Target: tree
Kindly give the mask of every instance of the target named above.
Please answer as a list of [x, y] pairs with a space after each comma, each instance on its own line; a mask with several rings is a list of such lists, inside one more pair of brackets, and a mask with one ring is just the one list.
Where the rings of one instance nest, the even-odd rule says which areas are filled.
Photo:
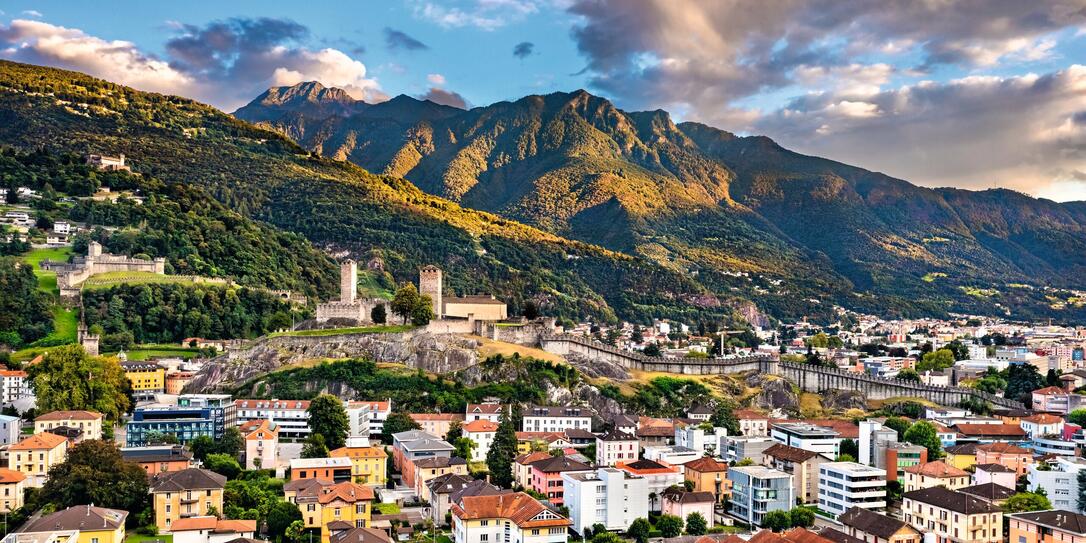
[[959, 340], [955, 340], [944, 345], [943, 349], [950, 350], [952, 353], [955, 361], [965, 360], [969, 358], [969, 348]]
[[916, 365], [916, 372], [921, 373], [928, 371], [939, 371], [953, 366], [955, 361], [954, 354], [951, 350], [943, 348], [937, 351], [926, 353]]
[[910, 426], [903, 436], [903, 441], [928, 448], [928, 459], [935, 459], [942, 456], [942, 444], [938, 437], [938, 433], [935, 427], [929, 422], [920, 420]]
[[645, 356], [654, 357], [660, 357], [662, 354], [660, 347], [655, 343], [648, 343], [642, 351]]
[[624, 543], [621, 537], [614, 533], [607, 531], [605, 528], [602, 532], [594, 533], [594, 534], [591, 540], [592, 543]]
[[660, 531], [662, 536], [667, 538], [680, 536], [683, 530], [683, 519], [674, 515], [664, 514], [657, 518], [656, 523], [656, 528]]
[[274, 504], [270, 507], [266, 516], [266, 521], [269, 539], [274, 540], [285, 535], [290, 526], [296, 521], [302, 521], [302, 515], [297, 505], [281, 500], [276, 500]]
[[87, 504], [130, 511], [141, 511], [149, 505], [148, 482], [146, 473], [137, 463], [124, 461], [119, 449], [114, 443], [101, 440], [86, 440], [68, 449], [66, 460], [49, 470], [49, 476], [39, 495], [40, 504], [51, 503], [58, 509]]
[[244, 446], [244, 442], [239, 429], [236, 427], [228, 427], [224, 432], [223, 436], [218, 443], [216, 448], [216, 452], [236, 458], [239, 456]]
[[230, 479], [236, 479], [241, 472], [243, 470], [235, 457], [227, 454], [216, 453], [212, 454], [208, 454], [204, 463], [205, 467]]
[[856, 457], [850, 454], [839, 454], [836, 459], [837, 462], [855, 462], [857, 461]]
[[539, 316], [539, 310], [537, 305], [531, 300], [525, 300], [522, 311], [522, 316], [529, 321], [537, 319]]
[[1032, 402], [1032, 391], [1039, 389], [1044, 387], [1044, 378], [1039, 372], [1036, 366], [1029, 364], [1013, 364], [1007, 370], [1007, 386], [1005, 390], [1005, 397], [1024, 402], [1029, 407]]
[[473, 451], [477, 448], [477, 444], [469, 438], [465, 437], [460, 437], [453, 442], [456, 456], [463, 458], [466, 460], [471, 460]]
[[403, 324], [406, 324], [409, 318], [411, 318], [416, 308], [419, 304], [419, 294], [413, 283], [405, 283], [395, 294], [391, 304], [392, 311], [403, 319]]
[[314, 432], [306, 439], [301, 452], [302, 458], [323, 458], [328, 457], [329, 451], [324, 436], [321, 434]]
[[788, 511], [780, 510], [774, 510], [766, 513], [763, 517], [761, 526], [774, 532], [780, 532], [786, 530], [791, 527], [791, 518]]
[[295, 520], [288, 526], [283, 535], [287, 539], [296, 543], [300, 543], [302, 541], [305, 530], [305, 526], [303, 520]]
[[1086, 409], [1078, 409], [1071, 411], [1068, 415], [1068, 421], [1079, 426], [1086, 426]]
[[313, 433], [322, 435], [328, 448], [333, 449], [339, 448], [344, 446], [350, 427], [349, 419], [342, 403], [338, 398], [329, 394], [322, 394], [311, 401], [307, 410], [309, 426]]
[[385, 324], [387, 319], [387, 312], [384, 303], [378, 303], [372, 308], [370, 316], [372, 321], [377, 324]]
[[28, 367], [28, 373], [35, 393], [38, 413], [46, 413], [61, 410], [88, 410], [101, 413], [108, 421], [117, 422], [131, 406], [127, 391], [131, 386], [116, 357], [89, 357], [80, 345], [67, 345], [50, 350], [40, 363]]
[[686, 532], [690, 535], [704, 535], [708, 528], [706, 519], [699, 512], [691, 512], [686, 518]]
[[450, 423], [449, 430], [445, 437], [446, 441], [451, 443], [462, 437], [463, 434], [462, 425], [459, 421], [454, 421]]
[[803, 507], [794, 507], [789, 513], [791, 527], [804, 527], [804, 528], [813, 526], [815, 522], [815, 514], [811, 509]]
[[1020, 492], [1013, 495], [1004, 502], [1002, 508], [1005, 513], [1013, 513], [1034, 511], [1049, 510], [1053, 508], [1052, 504], [1048, 498], [1040, 493], [1032, 492]]
[[627, 531], [627, 536], [634, 539], [638, 543], [647, 543], [652, 527], [648, 520], [642, 517], [634, 520], [630, 525]]
[[511, 488], [514, 479], [513, 472], [513, 461], [517, 451], [517, 441], [515, 429], [513, 423], [513, 417], [502, 414], [495, 436], [486, 456], [486, 462], [492, 483], [502, 488]]
[[203, 462], [208, 454], [218, 452], [216, 443], [212, 437], [207, 435], [201, 435], [190, 440], [187, 446], [192, 453], [195, 460]]
[[910, 368], [906, 368], [899, 371], [897, 375], [897, 378], [902, 380], [914, 382], [921, 382], [921, 377], [919, 373], [915, 370]]
[[1051, 386], [1059, 386], [1059, 373], [1054, 369], [1050, 368], [1047, 373], [1045, 379], [1046, 385]]
[[727, 402], [721, 402], [715, 409], [710, 419], [710, 421], [714, 427], [722, 427], [726, 428], [729, 435], [737, 436], [741, 434], [739, 422], [734, 413], [735, 406]]
[[911, 425], [908, 421], [900, 417], [888, 417], [883, 425], [898, 432], [899, 439], [903, 439], [903, 437]]
[[422, 429], [408, 414], [401, 412], [393, 412], [388, 416], [383, 424], [382, 430], [382, 434], [385, 438], [386, 443], [392, 443], [392, 434], [413, 430]]
[[411, 312], [411, 321], [414, 326], [423, 326], [429, 323], [435, 316], [433, 309], [433, 302], [429, 295], [421, 295]]
[[857, 440], [845, 438], [841, 440], [839, 451], [839, 455], [847, 455], [855, 458], [859, 456], [859, 452]]
[[748, 457], [744, 457], [736, 462], [734, 466], [741, 467], [750, 466], [754, 465], [754, 460]]

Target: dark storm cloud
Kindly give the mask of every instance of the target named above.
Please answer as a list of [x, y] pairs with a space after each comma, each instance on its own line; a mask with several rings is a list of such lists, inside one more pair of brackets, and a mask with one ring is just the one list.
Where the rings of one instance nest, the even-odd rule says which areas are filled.
[[534, 51], [534, 44], [531, 42], [522, 42], [515, 45], [513, 51], [513, 56], [522, 59], [532, 55]]

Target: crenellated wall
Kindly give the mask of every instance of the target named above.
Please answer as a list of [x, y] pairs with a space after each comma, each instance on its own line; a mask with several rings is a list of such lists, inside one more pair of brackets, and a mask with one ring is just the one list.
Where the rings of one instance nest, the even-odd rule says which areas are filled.
[[754, 371], [781, 376], [796, 384], [805, 392], [823, 393], [830, 390], [860, 391], [867, 399], [880, 400], [908, 397], [922, 398], [943, 405], [955, 405], [967, 398], [977, 398], [1007, 408], [1024, 408], [1019, 402], [969, 388], [936, 386], [898, 379], [887, 379], [840, 369], [798, 363], [780, 362], [772, 357], [764, 355], [724, 359], [670, 358], [656, 358], [620, 349], [581, 337], [569, 335], [547, 335], [539, 337], [542, 350], [560, 355], [578, 355], [591, 359], [620, 365], [625, 368], [693, 375], [720, 374]]

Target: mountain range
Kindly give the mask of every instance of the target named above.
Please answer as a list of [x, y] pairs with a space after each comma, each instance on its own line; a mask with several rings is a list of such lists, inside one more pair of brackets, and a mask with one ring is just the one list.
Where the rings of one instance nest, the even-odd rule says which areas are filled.
[[765, 137], [742, 137], [698, 123], [675, 123], [665, 111], [627, 112], [588, 92], [556, 93], [463, 110], [403, 96], [371, 105], [314, 82], [271, 89], [230, 116], [187, 99], [141, 92], [73, 72], [5, 62], [0, 71], [0, 144], [86, 153], [125, 153], [138, 170], [172, 183], [194, 183], [246, 217], [301, 234], [331, 253], [380, 258], [398, 281], [412, 280], [419, 264], [435, 263], [446, 268], [449, 287], [459, 293], [492, 292], [508, 300], [515, 312], [529, 298], [561, 317], [644, 320], [655, 317], [721, 321], [762, 320], [761, 313], [787, 319], [809, 316], [831, 321], [834, 304], [889, 316], [940, 316], [952, 311], [1086, 322], [1082, 285], [1086, 272], [1086, 203], [1057, 203], [1003, 190], [978, 192], [923, 188], [879, 173], [789, 151]]

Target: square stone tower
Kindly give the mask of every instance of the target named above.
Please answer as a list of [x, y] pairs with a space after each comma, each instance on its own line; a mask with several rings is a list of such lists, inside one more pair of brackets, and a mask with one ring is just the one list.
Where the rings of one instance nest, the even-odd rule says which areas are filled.
[[347, 303], [355, 303], [357, 296], [357, 262], [351, 259], [349, 259], [341, 263], [340, 276], [340, 302]]
[[434, 265], [427, 265], [420, 269], [419, 276], [419, 290], [420, 294], [430, 296], [433, 304], [433, 311], [435, 318], [442, 318], [442, 287], [443, 283], [442, 270]]

